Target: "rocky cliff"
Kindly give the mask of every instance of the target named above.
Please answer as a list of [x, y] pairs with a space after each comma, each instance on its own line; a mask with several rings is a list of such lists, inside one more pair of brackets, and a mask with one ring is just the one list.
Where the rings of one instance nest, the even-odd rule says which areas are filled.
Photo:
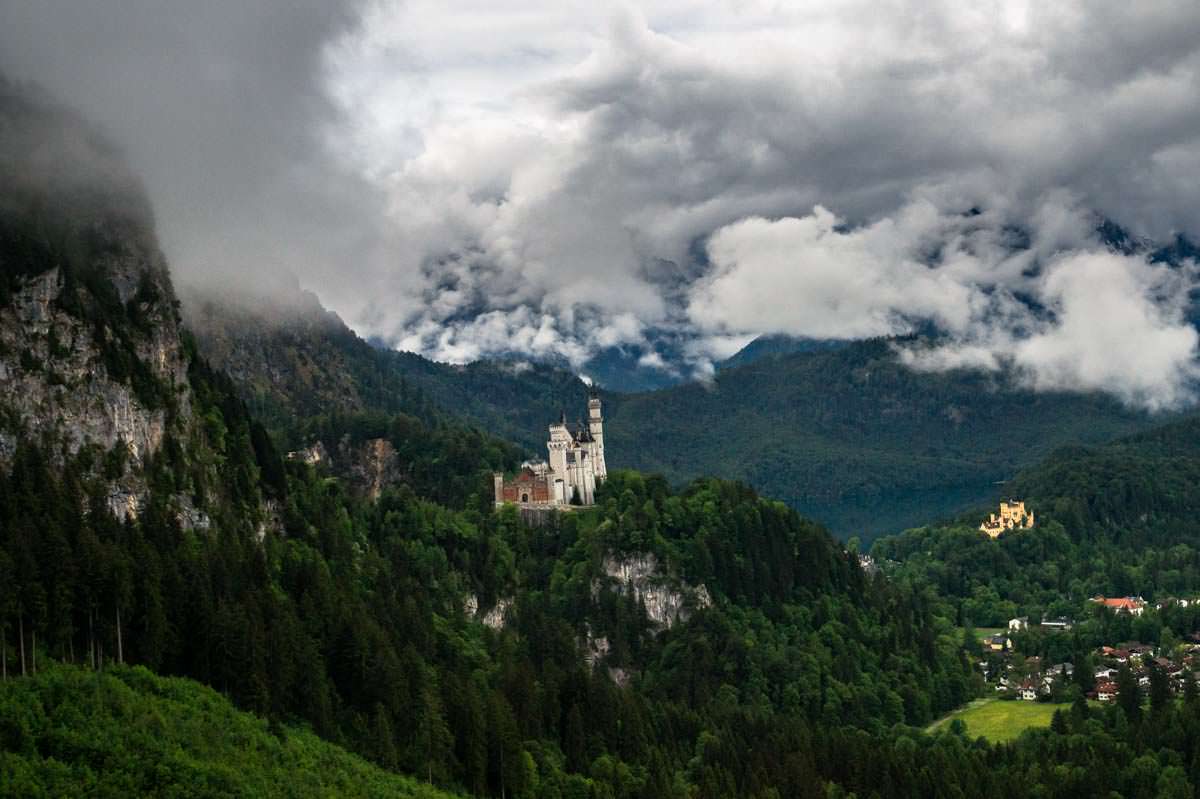
[[660, 570], [658, 560], [652, 553], [619, 556], [610, 555], [604, 558], [602, 566], [606, 580], [598, 578], [593, 585], [593, 594], [598, 594], [607, 581], [618, 593], [630, 596], [645, 609], [647, 618], [657, 629], [667, 629], [678, 622], [687, 621], [693, 611], [706, 608], [712, 604], [710, 595], [705, 585], [693, 586], [671, 579]]
[[109, 480], [109, 506], [120, 518], [136, 512], [147, 490], [141, 471], [172, 430], [182, 435], [192, 420], [187, 357], [181, 341], [177, 305], [164, 260], [154, 237], [150, 210], [139, 185], [113, 149], [85, 123], [36, 94], [0, 83], [0, 184], [7, 186], [0, 204], [0, 467], [12, 459], [21, 440], [36, 441], [58, 464], [81, 455], [92, 459]]

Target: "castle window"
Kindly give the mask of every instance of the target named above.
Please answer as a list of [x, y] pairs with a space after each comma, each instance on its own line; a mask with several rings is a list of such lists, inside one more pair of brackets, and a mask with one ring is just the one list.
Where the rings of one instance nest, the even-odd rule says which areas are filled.
[[529, 501], [529, 496], [526, 492], [521, 495], [521, 502], [526, 503]]

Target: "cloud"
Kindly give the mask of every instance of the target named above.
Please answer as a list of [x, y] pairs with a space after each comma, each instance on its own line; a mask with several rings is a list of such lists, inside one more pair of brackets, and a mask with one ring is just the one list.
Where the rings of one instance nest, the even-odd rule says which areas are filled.
[[1154, 408], [1177, 407], [1192, 400], [1197, 376], [1197, 330], [1184, 322], [1178, 301], [1197, 285], [1194, 269], [1182, 274], [1164, 266], [1151, 266], [1143, 258], [1100, 253], [1072, 253], [1052, 264], [1040, 284], [1040, 296], [1054, 311], [1053, 322], [1011, 345], [1011, 360], [1026, 373], [1036, 389], [1089, 389], [1113, 391], [1130, 402]]
[[378, 189], [328, 156], [320, 130], [339, 112], [325, 92], [320, 60], [324, 43], [358, 23], [355, 5], [312, 0], [247, 4], [225, 0], [199, 3], [151, 0], [84, 3], [49, 0], [36, 3], [4, 3], [0, 28], [0, 70], [16, 81], [34, 81], [105, 129], [144, 180], [158, 219], [159, 235], [178, 278], [243, 286], [262, 275], [268, 286], [279, 273], [295, 273], [330, 300], [353, 303], [358, 299], [344, 290], [346, 274], [388, 245], [380, 212], [385, 199]]
[[951, 330], [963, 330], [969, 321], [974, 297], [971, 284], [962, 280], [953, 267], [934, 269], [915, 259], [922, 246], [940, 243], [948, 234], [942, 217], [933, 207], [923, 204], [906, 207], [904, 220], [885, 219], [850, 233], [838, 229], [839, 219], [819, 205], [810, 216], [769, 220], [751, 217], [720, 229], [712, 236], [707, 248], [715, 270], [694, 287], [688, 314], [703, 329], [780, 333], [817, 338], [861, 338], [909, 333], [914, 319], [932, 319]]
[[1012, 371], [1020, 382], [1036, 390], [1098, 390], [1113, 393], [1128, 403], [1153, 410], [1174, 409], [1194, 402], [1200, 373], [1197, 330], [1184, 319], [1182, 302], [1199, 284], [1195, 263], [1181, 270], [1149, 263], [1146, 258], [1101, 251], [1066, 252], [1051, 261], [1029, 289], [1046, 311], [1038, 316], [1026, 309], [1018, 324], [1011, 318], [980, 318], [968, 336], [928, 348], [901, 348], [901, 359], [918, 369], [935, 370], [962, 368]]
[[[704, 374], [732, 342], [772, 331], [850, 337], [896, 333], [930, 321], [954, 336], [955, 349], [922, 356], [921, 364], [972, 357], [981, 366], [1022, 357], [1031, 375], [1048, 373], [1034, 364], [1060, 363], [1061, 381], [1029, 378], [1037, 387], [1091, 387], [1113, 377], [1063, 358], [1090, 331], [1077, 321], [1074, 286], [1050, 284], [1051, 265], [1076, 252], [1104, 255], [1090, 232], [1098, 213], [1142, 237], [1200, 232], [1200, 6], [1185, 0], [961, 3], [923, 0], [721, 4], [660, 0], [616, 8], [573, 0], [537, 7], [515, 2], [319, 2], [132, 2], [12, 4], [0, 29], [0, 66], [17, 77], [35, 77], [114, 131], [146, 178], [169, 256], [184, 279], [238, 280], [263, 273], [293, 272], [362, 333], [450, 361], [514, 353], [582, 364], [602, 348], [635, 345], [651, 353], [658, 337], [669, 336], [690, 359], [679, 371]], [[1146, 288], [1143, 327], [1173, 365], [1182, 348], [1170, 302]], [[1126, 398], [1152, 404], [1178, 395], [1177, 370], [1148, 368], [1156, 389], [1131, 386]], [[1030, 296], [1045, 306], [1032, 314], [1022, 301]]]

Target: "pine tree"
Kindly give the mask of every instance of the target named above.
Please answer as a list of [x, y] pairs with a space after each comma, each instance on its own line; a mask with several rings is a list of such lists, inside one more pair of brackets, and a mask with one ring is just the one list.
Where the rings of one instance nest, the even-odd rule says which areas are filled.
[[1135, 724], [1141, 720], [1141, 690], [1136, 677], [1126, 664], [1122, 664], [1117, 676], [1118, 700], [1119, 705], [1124, 711], [1126, 717], [1131, 724]]

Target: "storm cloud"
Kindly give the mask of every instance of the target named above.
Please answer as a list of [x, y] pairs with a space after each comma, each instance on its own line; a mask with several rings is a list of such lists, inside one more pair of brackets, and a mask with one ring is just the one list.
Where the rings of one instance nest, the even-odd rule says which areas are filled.
[[[1192, 400], [1197, 336], [1184, 320], [1182, 300], [1196, 284], [1195, 269], [1155, 266], [1140, 254], [1110, 254], [1094, 234], [1097, 219], [1111, 219], [1138, 236], [1159, 240], [1200, 230], [1200, 8], [1191, 2], [954, 3], [934, 2], [773, 4], [659, 2], [603, 8], [591, 3], [412, 2], [327, 3], [208, 3], [6, 4], [0, 34], [0, 66], [15, 78], [34, 78], [111, 129], [147, 179], [167, 252], [184, 280], [240, 281], [291, 272], [362, 332], [435, 357], [460, 361], [501, 353], [562, 358], [578, 367], [602, 347], [639, 345], [646, 363], [703, 374], [712, 361], [755, 335], [782, 333], [841, 339], [905, 333], [931, 321], [949, 337], [933, 348], [899, 353], [916, 368], [1015, 368], [1036, 389], [1102, 388], [1138, 405], [1169, 408]], [[653, 351], [662, 334], [686, 341], [687, 363], [668, 363]]]

